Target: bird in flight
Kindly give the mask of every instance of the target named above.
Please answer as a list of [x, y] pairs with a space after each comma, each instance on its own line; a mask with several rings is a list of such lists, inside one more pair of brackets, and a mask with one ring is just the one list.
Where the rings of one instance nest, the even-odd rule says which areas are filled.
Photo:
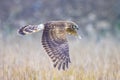
[[63, 69], [64, 71], [67, 67], [68, 68], [69, 63], [71, 63], [71, 61], [69, 55], [69, 49], [68, 42], [66, 36], [68, 34], [76, 36], [78, 36], [77, 32], [78, 28], [78, 25], [75, 23], [71, 21], [49, 21], [47, 22], [42, 24], [36, 25], [27, 25], [23, 27], [21, 27], [18, 31], [19, 34], [24, 35], [30, 34], [36, 32], [43, 30], [42, 39], [42, 44], [44, 49], [51, 59], [53, 63], [53, 66], [58, 68], [58, 70]]

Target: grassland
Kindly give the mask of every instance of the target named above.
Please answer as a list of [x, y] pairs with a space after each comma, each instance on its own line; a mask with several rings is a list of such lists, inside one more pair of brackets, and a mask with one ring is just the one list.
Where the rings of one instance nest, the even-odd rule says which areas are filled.
[[111, 38], [107, 38], [100, 40], [102, 41], [97, 42], [93, 40], [86, 40], [84, 39], [80, 41], [74, 41], [69, 40], [70, 51], [70, 55], [72, 63], [70, 65], [69, 69], [68, 69], [65, 71], [60, 71], [56, 69], [53, 68], [52, 63], [50, 59], [44, 50], [40, 42], [39, 38], [33, 38], [26, 36], [26, 38], [24, 37], [17, 37], [19, 36], [12, 37], [12, 36], [4, 40], [3, 38], [1, 39], [0, 40], [0, 80], [120, 80], [120, 43]]

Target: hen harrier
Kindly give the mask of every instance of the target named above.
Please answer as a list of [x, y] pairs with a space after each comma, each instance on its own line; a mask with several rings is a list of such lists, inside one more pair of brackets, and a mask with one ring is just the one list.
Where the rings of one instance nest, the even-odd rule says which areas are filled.
[[27, 25], [19, 29], [19, 34], [24, 35], [29, 34], [40, 31], [41, 30], [43, 30], [42, 40], [42, 44], [45, 50], [49, 56], [52, 60], [54, 64], [54, 67], [56, 67], [60, 70], [61, 69], [66, 70], [64, 69], [68, 68], [68, 64], [71, 63], [69, 55], [69, 48], [68, 43], [66, 37], [67, 34], [73, 35], [77, 35], [78, 25], [75, 23], [71, 21], [50, 21], [44, 24], [34, 25]]

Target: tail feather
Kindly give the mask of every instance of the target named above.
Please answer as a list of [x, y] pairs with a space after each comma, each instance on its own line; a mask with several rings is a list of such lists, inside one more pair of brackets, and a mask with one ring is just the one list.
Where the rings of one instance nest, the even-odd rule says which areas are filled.
[[42, 24], [38, 25], [27, 25], [23, 27], [18, 30], [18, 33], [22, 35], [30, 34], [36, 32], [37, 32], [44, 29], [44, 25]]

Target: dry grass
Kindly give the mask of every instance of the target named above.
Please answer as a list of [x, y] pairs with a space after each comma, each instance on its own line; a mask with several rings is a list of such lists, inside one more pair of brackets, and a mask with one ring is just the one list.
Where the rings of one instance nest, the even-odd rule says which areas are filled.
[[[39, 39], [38, 39], [35, 41], [32, 37], [31, 39], [20, 37], [14, 37], [16, 38], [11, 38], [6, 41], [6, 42], [2, 40], [0, 42], [0, 80], [120, 80], [120, 47], [119, 43], [115, 42], [115, 40], [109, 39], [105, 39], [98, 43], [94, 41], [87, 41], [81, 40], [80, 42], [78, 41], [74, 41], [76, 42], [69, 41], [70, 45], [70, 54], [72, 63], [70, 65], [69, 69], [65, 71], [58, 71], [58, 70], [53, 68], [51, 60], [49, 59], [44, 50], [42, 47], [41, 43], [39, 43]], [[31, 42], [36, 41], [33, 43]]]

